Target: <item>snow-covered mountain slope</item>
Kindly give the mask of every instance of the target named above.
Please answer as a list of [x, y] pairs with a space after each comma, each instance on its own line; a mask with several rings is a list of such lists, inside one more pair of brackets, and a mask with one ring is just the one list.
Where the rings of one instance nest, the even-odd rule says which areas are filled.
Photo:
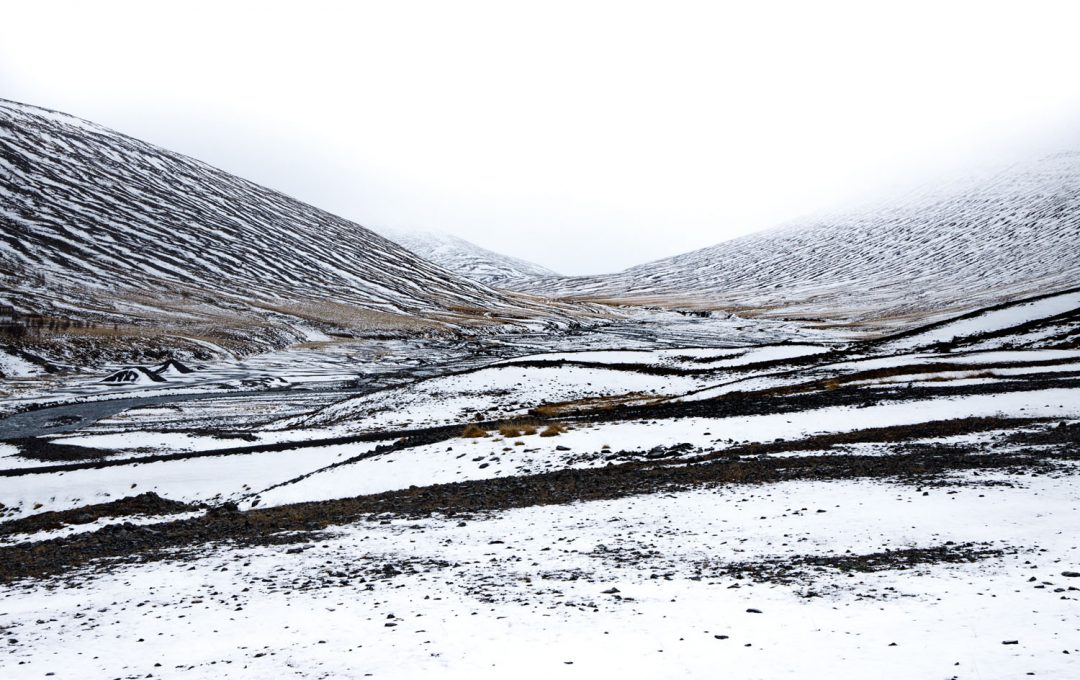
[[321, 339], [315, 329], [380, 330], [403, 328], [429, 330], [506, 315], [518, 318], [537, 308], [440, 268], [361, 226], [203, 163], [62, 113], [0, 100], [0, 306], [12, 306], [18, 314], [95, 324], [98, 328], [127, 324], [159, 327], [205, 327], [211, 334], [228, 327], [243, 339], [283, 330], [289, 339]]
[[546, 280], [531, 289], [553, 295], [626, 299], [712, 308], [752, 308], [776, 315], [847, 320], [893, 320], [901, 325], [925, 321], [927, 312], [958, 312], [1016, 298], [1080, 285], [1080, 152], [1068, 152], [1013, 166], [985, 180], [917, 193], [873, 208], [789, 225], [675, 257], [644, 264], [613, 275]]
[[495, 287], [515, 287], [525, 289], [529, 283], [539, 279], [559, 276], [555, 272], [537, 264], [491, 251], [461, 238], [443, 232], [423, 231], [402, 231], [379, 228], [377, 232], [424, 258], [464, 277]]

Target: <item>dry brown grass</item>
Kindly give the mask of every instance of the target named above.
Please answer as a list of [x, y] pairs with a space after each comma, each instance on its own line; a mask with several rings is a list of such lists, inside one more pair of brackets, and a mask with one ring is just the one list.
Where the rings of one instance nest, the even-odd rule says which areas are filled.
[[518, 425], [511, 423], [504, 423], [499, 425], [498, 431], [500, 435], [506, 438], [512, 438], [521, 436], [521, 429]]
[[559, 435], [566, 432], [566, 428], [562, 425], [558, 423], [552, 423], [547, 425], [543, 431], [541, 431], [539, 436], [544, 437], [551, 437]]
[[362, 332], [392, 332], [397, 331], [412, 332], [442, 330], [443, 326], [434, 321], [415, 316], [408, 316], [383, 311], [367, 309], [344, 303], [324, 301], [304, 301], [292, 303], [275, 303], [255, 301], [253, 306], [315, 322], [321, 322]]
[[450, 304], [445, 306], [447, 310], [458, 314], [477, 317], [487, 317], [491, 315], [494, 310], [470, 306], [453, 304]]
[[607, 411], [612, 410], [621, 405], [642, 405], [661, 401], [664, 397], [635, 392], [618, 395], [585, 398], [577, 400], [544, 404], [534, 408], [529, 412], [543, 418], [550, 418], [592, 411]]
[[527, 419], [516, 419], [502, 422], [497, 427], [499, 434], [505, 438], [510, 439], [528, 435], [535, 435], [538, 430], [538, 425], [535, 421]]
[[474, 424], [470, 424], [464, 428], [461, 434], [461, 437], [468, 438], [488, 437], [488, 433], [482, 428]]
[[561, 409], [568, 405], [560, 403], [561, 404], [546, 404], [535, 407], [530, 412], [545, 418], [560, 415]]

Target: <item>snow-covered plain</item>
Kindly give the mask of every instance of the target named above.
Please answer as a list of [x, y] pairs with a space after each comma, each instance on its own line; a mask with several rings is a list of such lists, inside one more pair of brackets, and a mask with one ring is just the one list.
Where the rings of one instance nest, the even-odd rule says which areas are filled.
[[375, 444], [350, 444], [337, 446], [309, 447], [302, 450], [202, 457], [143, 463], [133, 460], [131, 465], [83, 469], [64, 472], [29, 474], [0, 480], [0, 503], [7, 508], [7, 519], [39, 512], [67, 510], [151, 491], [169, 499], [193, 503], [219, 503], [239, 500], [250, 493], [331, 465], [374, 448]]
[[[309, 533], [304, 524], [272, 534], [270, 544], [209, 540], [149, 553], [147, 561], [96, 560], [49, 577], [24, 577], [0, 584], [0, 626], [8, 642], [4, 678], [161, 677], [191, 678], [340, 677], [707, 677], [783, 678], [1070, 677], [1079, 649], [1076, 638], [1080, 564], [1077, 463], [1063, 459], [1049, 468], [958, 469], [924, 480], [886, 475], [679, 486], [597, 500], [550, 503], [522, 499], [496, 511], [370, 512]], [[594, 473], [642, 465], [692, 470], [702, 454], [733, 461], [887, 459], [910, 454], [906, 446], [956, 446], [1018, 457], [1047, 449], [1012, 441], [1017, 432], [1058, 432], [1080, 427], [1079, 351], [1057, 348], [936, 354], [921, 346], [906, 354], [840, 353], [778, 346], [543, 353], [386, 386], [361, 396], [315, 390], [220, 394], [208, 399], [150, 403], [85, 423], [46, 441], [65, 445], [68, 456], [105, 454], [110, 466], [27, 470], [18, 442], [0, 447], [0, 500], [8, 523], [152, 491], [168, 499], [197, 504], [237, 503], [240, 513], [306, 512], [374, 493], [417, 497], [454, 483], [486, 484], [563, 471]], [[14, 565], [22, 553], [95, 537], [170, 531], [176, 521], [213, 522], [202, 510], [163, 516], [118, 515], [44, 531], [16, 531], [0, 540], [0, 557]], [[666, 414], [663, 409], [710, 408], [701, 390], [754, 382], [776, 386], [816, 385], [791, 393], [807, 405], [738, 415]], [[555, 437], [498, 428], [507, 420], [527, 424], [536, 406], [581, 402]], [[798, 448], [805, 438], [913, 427], [906, 441], [874, 440], [817, 450]], [[941, 437], [921, 425], [985, 419], [983, 430]], [[643, 411], [602, 410], [591, 420], [587, 408], [630, 394]], [[910, 553], [915, 557], [859, 568], [862, 559]], [[744, 452], [746, 444], [781, 446], [794, 445], [767, 456]], [[488, 436], [459, 437], [480, 415]], [[154, 453], [174, 453], [177, 460], [139, 462]], [[921, 370], [942, 363], [958, 366], [950, 372]], [[820, 385], [826, 379], [846, 381], [835, 389]]]
[[857, 407], [836, 407], [798, 412], [727, 418], [683, 418], [673, 422], [617, 422], [578, 427], [556, 437], [516, 436], [460, 439], [449, 446], [444, 442], [379, 455], [322, 471], [253, 495], [264, 506], [352, 497], [417, 486], [542, 472], [558, 469], [601, 467], [610, 464], [612, 452], [643, 454], [654, 449], [690, 443], [684, 455], [719, 452], [745, 443], [803, 439], [810, 436], [962, 418], [981, 418], [1022, 414], [1029, 418], [1080, 419], [1080, 388], [968, 396]]
[[[521, 677], [596, 678], [714, 677], [771, 678], [964, 678], [1071, 677], [1078, 652], [1075, 590], [1061, 573], [1080, 562], [1078, 496], [1074, 478], [1038, 477], [1018, 487], [938, 488], [929, 493], [889, 483], [797, 482], [515, 510], [465, 521], [439, 518], [341, 526], [300, 553], [286, 554], [286, 546], [212, 549], [193, 560], [132, 565], [110, 573], [48, 586], [29, 583], [4, 594], [0, 625], [17, 644], [9, 645], [4, 675], [11, 678], [131, 677], [257, 678], [276, 677]], [[983, 541], [1004, 553], [979, 562], [860, 573], [822, 567], [789, 584], [758, 582], [715, 571], [713, 565], [815, 554], [858, 553], [941, 545], [948, 542]]]

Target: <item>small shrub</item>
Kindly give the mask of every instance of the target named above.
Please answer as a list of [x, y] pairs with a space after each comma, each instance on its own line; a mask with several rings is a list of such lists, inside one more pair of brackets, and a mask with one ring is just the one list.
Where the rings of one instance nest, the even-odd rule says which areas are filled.
[[560, 423], [552, 423], [547, 426], [540, 434], [541, 437], [548, 437], [557, 436], [565, 432], [566, 430]]
[[527, 425], [522, 428], [522, 434], [527, 436], [536, 435], [538, 430], [536, 426], [532, 425]]
[[467, 438], [485, 437], [489, 435], [484, 429], [474, 424], [470, 424], [462, 431], [461, 436]]
[[521, 436], [521, 428], [515, 424], [509, 423], [504, 423], [499, 426], [499, 434], [506, 438], [512, 438]]

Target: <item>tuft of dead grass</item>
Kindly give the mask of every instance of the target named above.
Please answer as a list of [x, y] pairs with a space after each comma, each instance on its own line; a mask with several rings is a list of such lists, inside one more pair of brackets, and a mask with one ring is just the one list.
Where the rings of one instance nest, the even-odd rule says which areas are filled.
[[518, 425], [511, 423], [503, 423], [499, 425], [498, 431], [500, 435], [506, 438], [512, 438], [521, 436], [521, 429]]
[[461, 434], [461, 437], [468, 438], [488, 437], [488, 433], [482, 428], [474, 424], [470, 424], [464, 428]]
[[497, 428], [500, 435], [507, 439], [511, 439], [527, 435], [536, 435], [538, 430], [538, 425], [535, 421], [528, 419], [515, 419], [499, 423]]
[[663, 398], [656, 395], [637, 392], [623, 394], [586, 398], [570, 401], [542, 404], [530, 410], [530, 414], [547, 419], [561, 416], [599, 411], [611, 411], [621, 406], [643, 405], [659, 401]]
[[566, 428], [562, 425], [558, 423], [552, 423], [547, 425], [543, 431], [541, 431], [539, 436], [544, 437], [550, 437], [559, 435], [566, 432]]

